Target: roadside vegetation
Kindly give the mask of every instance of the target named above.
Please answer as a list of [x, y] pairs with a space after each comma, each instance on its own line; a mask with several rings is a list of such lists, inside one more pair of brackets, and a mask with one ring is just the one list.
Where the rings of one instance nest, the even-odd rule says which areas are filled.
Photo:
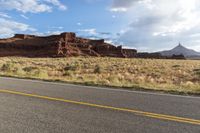
[[57, 81], [62, 81], [70, 83], [78, 83], [88, 85], [95, 85], [117, 87], [122, 87], [126, 88], [160, 90], [168, 92], [185, 93], [196, 93], [200, 94], [200, 61], [184, 60], [168, 60], [146, 59], [133, 59], [111, 58], [105, 57], [101, 58], [93, 57], [81, 57], [59, 58], [33, 58], [11, 57], [4, 57], [0, 59], [0, 76], [8, 76], [24, 78], [40, 79], [44, 80]]

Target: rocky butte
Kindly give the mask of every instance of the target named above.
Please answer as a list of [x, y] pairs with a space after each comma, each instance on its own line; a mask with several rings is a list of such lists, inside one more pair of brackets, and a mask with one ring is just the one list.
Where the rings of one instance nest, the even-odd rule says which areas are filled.
[[59, 34], [61, 35], [39, 36], [31, 35], [19, 34], [15, 34], [14, 37], [9, 38], [5, 39], [0, 39], [0, 57], [9, 56], [15, 56], [36, 57], [56, 57], [77, 56], [89, 56], [104, 57], [108, 56], [109, 57], [116, 57], [129, 58], [136, 57], [137, 53], [137, 50], [133, 49], [123, 49], [122, 46], [115, 46], [111, 44], [107, 43], [102, 39], [103, 40], [94, 40], [77, 37], [75, 33], [70, 32], [67, 32], [63, 33]]

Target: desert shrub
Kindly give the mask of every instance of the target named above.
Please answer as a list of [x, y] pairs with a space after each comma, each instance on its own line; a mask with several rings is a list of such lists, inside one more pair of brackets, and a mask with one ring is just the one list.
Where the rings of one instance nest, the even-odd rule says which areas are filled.
[[17, 68], [17, 71], [15, 73], [18, 75], [24, 75], [25, 73], [21, 67], [20, 66], [15, 68]]
[[200, 69], [194, 69], [193, 71], [200, 79]]
[[14, 65], [10, 63], [5, 63], [7, 64], [3, 64], [1, 68], [2, 71], [7, 72], [11, 72], [13, 69]]
[[78, 65], [76, 64], [68, 64], [64, 67], [64, 71], [74, 71], [78, 70]]
[[46, 79], [50, 76], [48, 76], [48, 72], [46, 70], [38, 69], [32, 69], [29, 73], [30, 76], [33, 77], [42, 78]]
[[102, 68], [98, 65], [96, 65], [94, 69], [94, 73], [101, 73], [102, 72]]
[[25, 72], [32, 76], [42, 78], [48, 78], [48, 72], [44, 69], [42, 69], [37, 67], [27, 66], [29, 67], [24, 67], [23, 70]]
[[19, 64], [7, 63], [5, 64], [3, 64], [1, 68], [1, 71], [8, 73], [13, 73], [11, 74], [17, 75], [24, 74], [24, 73], [20, 65]]
[[38, 73], [38, 75], [36, 75], [40, 78], [44, 78], [47, 79], [49, 77], [47, 71], [43, 70], [39, 70]]
[[110, 81], [110, 83], [116, 84], [120, 84], [118, 83], [120, 82], [117, 76], [115, 75], [108, 77], [108, 81]]
[[174, 65], [171, 67], [176, 68], [182, 67], [179, 65]]
[[200, 72], [200, 69], [193, 69], [194, 72]]
[[31, 67], [26, 67], [22, 69], [26, 72], [30, 72], [35, 70], [39, 70], [37, 69], [39, 68], [35, 67], [29, 66]]
[[63, 76], [72, 76], [73, 74], [73, 72], [68, 70], [69, 71], [65, 71], [63, 74]]

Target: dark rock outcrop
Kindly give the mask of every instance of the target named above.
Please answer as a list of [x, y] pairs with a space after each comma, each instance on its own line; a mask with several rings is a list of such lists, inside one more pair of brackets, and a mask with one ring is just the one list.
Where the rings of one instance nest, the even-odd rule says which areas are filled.
[[175, 59], [180, 59], [185, 60], [187, 58], [182, 54], [178, 55], [173, 55], [170, 57], [168, 58]]
[[165, 58], [167, 57], [163, 56], [159, 53], [150, 53], [145, 52], [141, 53], [137, 53], [137, 58], [148, 58], [161, 59]]
[[164, 56], [160, 53], [156, 52], [158, 53], [150, 53], [145, 52], [141, 53], [137, 53], [136, 55], [136, 58], [141, 58], [156, 59], [178, 59], [185, 60], [186, 59], [184, 55], [183, 54], [177, 55], [168, 56]]
[[99, 56], [118, 57], [131, 58], [136, 56], [137, 52], [135, 49], [124, 49], [120, 46], [115, 46], [111, 44], [105, 43], [103, 39], [101, 40], [94, 40], [77, 37], [75, 33], [67, 32], [58, 35], [44, 36], [44, 37], [32, 35], [16, 34], [14, 37], [6, 39], [0, 39], [0, 56], [16, 56], [37, 57], [55, 57], [76, 56]]

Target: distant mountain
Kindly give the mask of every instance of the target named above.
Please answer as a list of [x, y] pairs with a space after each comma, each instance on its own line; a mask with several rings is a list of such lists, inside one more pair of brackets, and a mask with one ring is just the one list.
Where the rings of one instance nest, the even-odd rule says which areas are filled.
[[200, 58], [200, 52], [195, 51], [191, 49], [189, 49], [185, 47], [179, 43], [179, 45], [174, 48], [173, 49], [159, 52], [160, 54], [161, 52], [161, 55], [165, 56], [180, 55], [182, 54], [183, 55], [187, 58]]

